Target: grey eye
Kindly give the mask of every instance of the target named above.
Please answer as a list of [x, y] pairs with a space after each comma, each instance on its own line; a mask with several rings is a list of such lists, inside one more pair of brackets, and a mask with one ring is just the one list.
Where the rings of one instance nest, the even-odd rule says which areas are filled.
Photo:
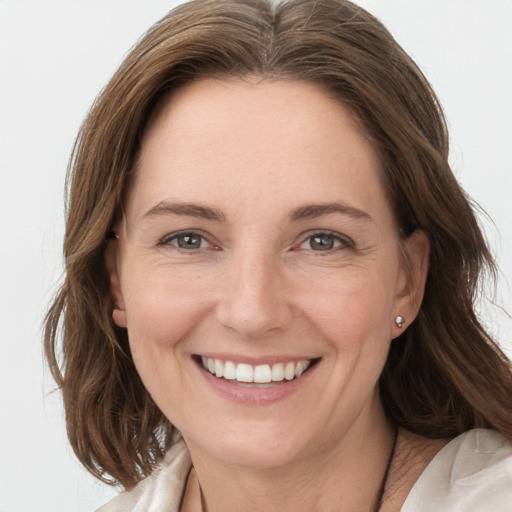
[[179, 248], [192, 250], [201, 248], [203, 243], [203, 239], [200, 235], [192, 233], [187, 233], [189, 234], [185, 234], [177, 235], [174, 239], [176, 244]]
[[317, 232], [309, 236], [300, 244], [299, 248], [317, 252], [327, 252], [345, 248], [353, 247], [353, 242], [348, 238], [336, 233], [322, 232]]
[[205, 248], [209, 245], [207, 240], [202, 236], [194, 232], [178, 232], [180, 233], [175, 233], [166, 237], [161, 241], [159, 245], [164, 246], [172, 246], [179, 249], [187, 250], [191, 251]]
[[317, 251], [325, 251], [332, 250], [336, 246], [336, 242], [339, 246], [339, 241], [334, 235], [326, 233], [321, 233], [323, 234], [318, 234], [314, 235], [309, 238], [309, 244], [311, 249]]

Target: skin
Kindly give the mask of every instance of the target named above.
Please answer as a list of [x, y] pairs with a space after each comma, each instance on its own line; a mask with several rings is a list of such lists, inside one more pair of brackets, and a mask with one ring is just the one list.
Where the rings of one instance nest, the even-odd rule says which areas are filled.
[[[371, 510], [391, 449], [393, 432], [380, 403], [376, 385], [392, 342], [416, 316], [421, 301], [428, 265], [428, 240], [421, 231], [403, 240], [381, 183], [379, 156], [348, 109], [327, 96], [319, 87], [302, 82], [250, 79], [242, 80], [201, 80], [174, 93], [154, 116], [144, 136], [135, 179], [127, 192], [124, 217], [116, 228], [119, 236], [107, 257], [115, 308], [113, 318], [119, 326], [127, 328], [135, 365], [152, 397], [170, 421], [180, 429], [191, 453], [195, 470], [190, 479], [182, 510], [200, 510], [199, 484], [210, 512], [243, 510], [308, 511]], [[312, 359], [318, 362], [295, 382], [294, 392], [266, 402], [256, 390], [253, 399], [231, 400], [216, 391], [195, 359], [199, 355], [230, 357], [249, 362]], [[197, 246], [187, 246], [181, 232], [196, 233]], [[407, 320], [401, 329], [394, 324], [398, 314]], [[314, 242], [323, 235], [324, 247]], [[404, 253], [411, 271], [405, 272]]]

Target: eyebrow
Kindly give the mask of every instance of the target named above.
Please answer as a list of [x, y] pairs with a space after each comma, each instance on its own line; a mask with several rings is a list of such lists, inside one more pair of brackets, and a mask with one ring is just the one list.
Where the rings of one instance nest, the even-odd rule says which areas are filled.
[[143, 214], [143, 219], [164, 214], [165, 215], [177, 215], [194, 217], [207, 220], [219, 221], [220, 222], [226, 220], [224, 215], [221, 211], [201, 205], [192, 203], [170, 203], [166, 201], [162, 201]]
[[[143, 216], [144, 219], [160, 215], [172, 215], [187, 216], [220, 222], [225, 222], [227, 217], [219, 210], [193, 203], [170, 203], [166, 201], [161, 201], [146, 212]], [[336, 213], [345, 215], [356, 219], [373, 222], [372, 217], [367, 213], [359, 209], [350, 206], [335, 202], [328, 203], [305, 205], [292, 210], [289, 215], [290, 221], [296, 221], [316, 218]]]
[[362, 210], [343, 204], [335, 202], [316, 204], [299, 207], [291, 211], [290, 216], [291, 220], [294, 221], [316, 218], [337, 213], [345, 215], [357, 219], [372, 222], [374, 222], [373, 218], [367, 213]]

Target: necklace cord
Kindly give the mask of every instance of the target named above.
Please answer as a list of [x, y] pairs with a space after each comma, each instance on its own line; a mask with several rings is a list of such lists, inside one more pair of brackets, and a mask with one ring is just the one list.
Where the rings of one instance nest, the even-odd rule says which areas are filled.
[[380, 508], [381, 508], [386, 488], [387, 481], [394, 457], [395, 452], [398, 438], [398, 427], [395, 427], [392, 448], [388, 460], [382, 481], [378, 492], [372, 512], [379, 512]]

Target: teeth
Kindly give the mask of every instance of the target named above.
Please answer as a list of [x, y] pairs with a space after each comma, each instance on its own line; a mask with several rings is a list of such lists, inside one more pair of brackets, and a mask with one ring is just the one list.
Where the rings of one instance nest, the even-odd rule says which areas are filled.
[[292, 362], [291, 362], [287, 364], [284, 369], [284, 376], [286, 380], [292, 380], [295, 376], [295, 364]]
[[231, 361], [223, 361], [219, 359], [208, 358], [203, 356], [201, 360], [203, 368], [219, 378], [223, 378], [229, 380], [237, 380], [238, 382], [263, 384], [273, 382], [280, 382], [284, 380], [290, 381], [301, 376], [312, 363], [308, 360], [303, 360], [295, 362], [282, 363], [278, 363], [271, 365], [266, 364], [253, 366], [249, 364], [243, 363], [236, 364]]
[[284, 378], [284, 369], [283, 364], [279, 363], [278, 364], [274, 364], [272, 367], [271, 376], [271, 380], [274, 381], [282, 381]]
[[254, 368], [254, 382], [257, 383], [266, 383], [271, 382], [272, 378], [271, 370], [269, 365], [259, 365]]
[[232, 362], [227, 360], [224, 366], [224, 378], [229, 380], [233, 380], [236, 379], [236, 365]]
[[224, 367], [223, 363], [219, 359], [215, 359], [214, 361], [215, 375], [220, 378], [223, 377], [224, 373]]
[[253, 379], [254, 371], [252, 366], [248, 364], [242, 364], [242, 363], [237, 365], [236, 370], [236, 380], [242, 382], [253, 382]]

